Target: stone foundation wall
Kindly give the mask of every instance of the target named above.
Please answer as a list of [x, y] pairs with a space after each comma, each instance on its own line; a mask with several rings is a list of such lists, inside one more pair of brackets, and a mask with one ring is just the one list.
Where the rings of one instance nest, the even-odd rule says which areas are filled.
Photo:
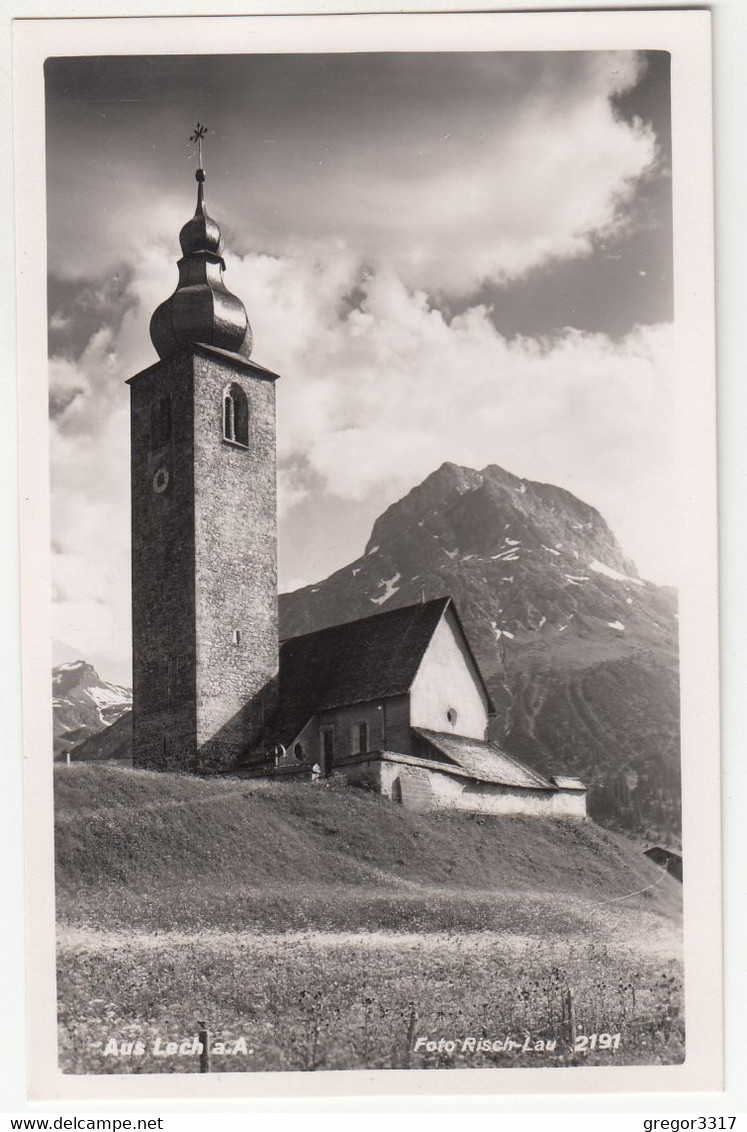
[[586, 801], [584, 792], [527, 790], [484, 783], [478, 784], [455, 776], [424, 768], [377, 759], [341, 768], [340, 772], [351, 782], [364, 785], [416, 812], [447, 810], [498, 815], [522, 814], [549, 817], [586, 818]]

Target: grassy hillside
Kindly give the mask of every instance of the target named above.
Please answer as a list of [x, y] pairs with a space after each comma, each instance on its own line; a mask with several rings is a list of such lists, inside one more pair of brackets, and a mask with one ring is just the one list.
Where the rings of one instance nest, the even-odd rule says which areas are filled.
[[[679, 919], [680, 886], [643, 857], [641, 847], [590, 822], [413, 814], [383, 799], [334, 782], [313, 785], [232, 779], [204, 780], [96, 764], [74, 764], [55, 773], [61, 1065], [68, 1072], [196, 1072], [198, 1061], [152, 1055], [154, 1040], [192, 1035], [203, 1020], [225, 1041], [246, 1038], [246, 1051], [213, 1059], [220, 1071], [288, 1069], [652, 1063], [683, 1059]], [[477, 1054], [431, 1052], [417, 1045], [418, 1038], [470, 1036], [517, 1037], [517, 1048]], [[568, 990], [574, 995], [577, 1033], [620, 1034], [617, 1048], [578, 1049], [563, 1017]], [[103, 1052], [111, 1037], [144, 1043], [144, 1055], [108, 1057]], [[521, 1044], [529, 1032], [540, 1045], [528, 1052]]]
[[[419, 927], [425, 920], [438, 928], [466, 920], [474, 926], [480, 895], [553, 895], [590, 908], [645, 889], [632, 903], [652, 911], [675, 912], [680, 888], [656, 868], [633, 842], [588, 823], [524, 817], [494, 818], [452, 814], [416, 815], [380, 797], [334, 782], [315, 785], [232, 779], [208, 780], [104, 766], [76, 765], [56, 772], [58, 888], [62, 913], [83, 910], [97, 922], [159, 924], [173, 901], [181, 902], [188, 885], [189, 901], [178, 913], [183, 927], [211, 920], [227, 927], [300, 925], [349, 926], [350, 902], [372, 919], [368, 926], [386, 926], [399, 913]], [[314, 893], [329, 887], [347, 898], [315, 901]], [[451, 910], [433, 905], [435, 890], [451, 896]], [[119, 896], [112, 906], [100, 900], [101, 891], [113, 887]]]

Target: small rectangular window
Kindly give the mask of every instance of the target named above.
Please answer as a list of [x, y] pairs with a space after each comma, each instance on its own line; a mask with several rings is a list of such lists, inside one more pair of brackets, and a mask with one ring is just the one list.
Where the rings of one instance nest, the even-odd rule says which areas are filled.
[[240, 644], [241, 638], [240, 630], [234, 628], [233, 633], [233, 642], [236, 646]]
[[160, 402], [160, 419], [161, 443], [166, 443], [171, 437], [171, 400], [170, 396], [164, 396]]
[[353, 754], [364, 753], [368, 752], [368, 722], [362, 721], [352, 725], [351, 745]]
[[168, 442], [171, 436], [171, 395], [166, 395], [151, 404], [151, 449], [158, 449]]

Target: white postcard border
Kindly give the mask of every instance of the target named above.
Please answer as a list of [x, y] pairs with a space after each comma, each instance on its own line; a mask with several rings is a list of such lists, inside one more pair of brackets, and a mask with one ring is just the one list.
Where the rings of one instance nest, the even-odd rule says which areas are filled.
[[[85, 1099], [195, 1097], [381, 1094], [557, 1094], [717, 1090], [721, 1084], [721, 1034], [717, 579], [713, 284], [709, 13], [669, 10], [654, 12], [490, 14], [202, 17], [20, 21], [15, 24], [17, 265], [18, 269], [18, 356], [21, 418], [22, 578], [29, 1008], [30, 1094], [37, 1099]], [[57, 1070], [54, 963], [51, 724], [49, 709], [50, 634], [49, 629], [49, 506], [46, 368], [46, 243], [43, 60], [47, 55], [197, 53], [252, 51], [418, 50], [425, 51], [646, 49], [672, 52], [676, 365], [686, 394], [677, 399], [682, 552], [693, 567], [681, 586], [681, 632], [685, 874], [685, 944], [687, 1061], [683, 1066], [368, 1072], [240, 1074], [207, 1078], [194, 1075], [72, 1077]]]

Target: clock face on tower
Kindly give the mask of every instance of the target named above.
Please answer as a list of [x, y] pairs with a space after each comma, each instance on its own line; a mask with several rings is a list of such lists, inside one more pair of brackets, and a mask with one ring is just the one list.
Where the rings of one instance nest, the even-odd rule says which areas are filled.
[[160, 494], [164, 492], [168, 486], [169, 482], [169, 471], [165, 465], [161, 465], [156, 471], [153, 476], [152, 483], [152, 488], [155, 493]]

